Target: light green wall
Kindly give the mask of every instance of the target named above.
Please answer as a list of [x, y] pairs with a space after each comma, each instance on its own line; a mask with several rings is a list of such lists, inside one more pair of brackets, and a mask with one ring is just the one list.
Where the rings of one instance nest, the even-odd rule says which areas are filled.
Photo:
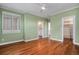
[[[15, 41], [22, 40], [26, 39], [25, 40], [29, 39], [27, 40], [37, 38], [37, 22], [39, 21], [43, 21], [44, 23], [44, 36], [47, 36], [47, 30], [48, 32], [47, 27], [47, 20], [43, 18], [29, 14], [21, 14], [17, 12], [12, 11], [10, 10], [0, 9], [0, 44], [3, 43]], [[21, 32], [19, 33], [12, 33], [6, 34], [2, 34], [2, 11], [5, 11], [18, 14], [22, 16], [21, 25]], [[3, 39], [4, 39], [4, 40], [3, 41]]]
[[2, 24], [2, 22], [1, 18], [2, 20], [1, 12], [1, 8], [0, 10], [0, 43], [1, 41], [1, 36], [2, 32], [1, 34]]
[[48, 37], [48, 19], [45, 19], [44, 22], [44, 36], [47, 37]]
[[61, 38], [62, 31], [61, 33], [62, 26], [61, 28], [62, 25], [61, 20], [62, 22], [60, 15], [56, 15], [58, 16], [53, 16], [51, 19], [51, 38], [53, 38], [60, 39], [61, 40], [62, 36]]
[[78, 37], [79, 33], [79, 8], [78, 8], [68, 11], [60, 13], [55, 15], [50, 18], [51, 22], [51, 33], [52, 33], [51, 37], [54, 38], [59, 39], [57, 40], [62, 40], [62, 17], [66, 16], [70, 16], [74, 15], [75, 17], [75, 23], [76, 27], [75, 30], [76, 28], [76, 33], [74, 33], [76, 37], [74, 38], [76, 38], [75, 42], [79, 43], [79, 35]]
[[[0, 9], [0, 43], [4, 43], [9, 42], [21, 40], [23, 39], [23, 14], [22, 14], [8, 10], [2, 9]], [[15, 13], [21, 15], [22, 18], [21, 23], [21, 32], [19, 33], [12, 33], [6, 34], [2, 34], [2, 11], [5, 11]]]
[[43, 18], [36, 16], [31, 15], [29, 14], [25, 14], [24, 17], [24, 29], [25, 39], [31, 39], [39, 37], [38, 36], [38, 22], [40, 21], [44, 22], [44, 36], [47, 36], [47, 30], [48, 32], [47, 27], [47, 20]]
[[74, 22], [76, 22], [75, 26], [76, 24], [75, 28], [76, 26], [76, 34], [75, 32], [76, 36], [76, 40], [75, 40], [78, 44], [79, 42], [79, 8], [77, 8], [76, 17], [76, 21]]

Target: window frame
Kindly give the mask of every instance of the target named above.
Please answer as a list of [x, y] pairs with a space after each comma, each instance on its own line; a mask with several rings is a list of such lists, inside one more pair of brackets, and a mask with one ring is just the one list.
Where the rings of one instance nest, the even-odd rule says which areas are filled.
[[[3, 34], [16, 33], [20, 33], [21, 32], [21, 15], [9, 12], [3, 11], [2, 12], [2, 32]], [[18, 29], [18, 25], [20, 28], [19, 29], [13, 30], [14, 29], [9, 30], [5, 30], [3, 29], [4, 27], [3, 28], [4, 24], [4, 15], [11, 15], [12, 16], [11, 23], [12, 23], [13, 19], [14, 16], [19, 17], [19, 26], [18, 24], [17, 26]], [[11, 29], [13, 25], [11, 24]], [[17, 23], [18, 23], [18, 22], [17, 21]]]

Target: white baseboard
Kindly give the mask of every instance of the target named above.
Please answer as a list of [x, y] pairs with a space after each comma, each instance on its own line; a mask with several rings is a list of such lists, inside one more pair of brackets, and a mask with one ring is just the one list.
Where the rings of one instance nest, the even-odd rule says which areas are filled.
[[37, 40], [39, 38], [33, 38], [35, 39], [30, 39], [24, 40], [24, 42], [33, 41], [33, 40]]
[[0, 45], [4, 45], [14, 43], [23, 41], [26, 42], [36, 40], [39, 38], [35, 38], [33, 39], [24, 40], [24, 39], [16, 41], [9, 42], [1, 43]]
[[53, 38], [49, 38], [56, 41], [58, 41], [62, 42], [64, 41], [59, 39]]
[[75, 42], [74, 43], [75, 45], [79, 45], [79, 43]]
[[[29, 39], [23, 41], [26, 42], [36, 40], [40, 39], [38, 38], [32, 38], [34, 39]], [[45, 36], [42, 38], [47, 38], [49, 36]]]
[[1, 43], [0, 45], [4, 45], [14, 43], [23, 41], [25, 40], [19, 40], [10, 42]]
[[49, 36], [43, 36], [43, 38], [47, 38]]
[[[9, 42], [1, 43], [0, 45], [4, 45], [14, 43], [23, 41], [26, 42], [36, 40], [40, 39], [38, 38], [32, 38], [34, 39], [30, 39], [24, 40], [24, 39], [16, 41]], [[54, 38], [53, 38], [49, 38], [57, 41], [62, 41]], [[46, 36], [47, 37], [42, 37], [44, 38], [48, 37]]]

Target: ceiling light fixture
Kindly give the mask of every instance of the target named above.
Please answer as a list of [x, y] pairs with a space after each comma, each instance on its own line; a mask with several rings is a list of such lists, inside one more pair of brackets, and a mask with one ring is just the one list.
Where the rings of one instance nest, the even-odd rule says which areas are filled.
[[41, 9], [44, 10], [46, 9], [45, 6], [42, 6]]

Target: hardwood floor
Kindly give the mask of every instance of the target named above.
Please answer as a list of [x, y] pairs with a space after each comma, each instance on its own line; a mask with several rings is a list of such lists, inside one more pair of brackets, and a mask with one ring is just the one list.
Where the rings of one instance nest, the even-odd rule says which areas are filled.
[[58, 41], [50, 40], [52, 39], [48, 39], [44, 38], [46, 39], [38, 39], [33, 41], [25, 42], [20, 42], [12, 44], [1, 46], [0, 47], [0, 55], [65, 55], [63, 54], [68, 55], [74, 55], [79, 54], [79, 47], [73, 44], [71, 40], [70, 41], [67, 39], [65, 39], [65, 41], [63, 43]]

